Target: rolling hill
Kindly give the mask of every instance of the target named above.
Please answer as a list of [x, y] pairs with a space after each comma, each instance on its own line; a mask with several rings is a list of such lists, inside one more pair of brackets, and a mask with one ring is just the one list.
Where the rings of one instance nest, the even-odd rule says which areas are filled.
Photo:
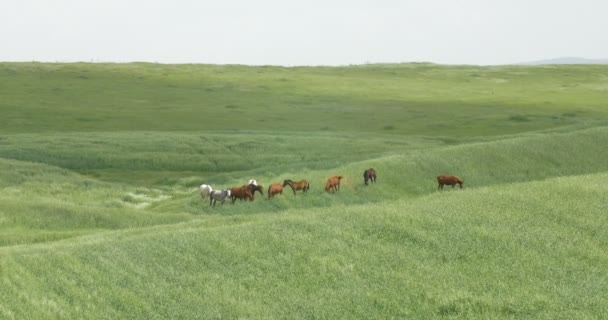
[[[372, 318], [599, 319], [607, 312], [605, 275], [608, 271], [607, 190], [608, 167], [606, 102], [608, 98], [608, 67], [599, 65], [479, 67], [418, 64], [296, 68], [197, 65], [0, 63], [0, 174], [0, 319], [128, 319], [290, 318], [368, 319]], [[308, 195], [287, 191], [271, 200], [257, 195], [255, 201], [212, 207], [197, 194], [197, 186], [206, 182], [219, 189], [242, 184], [254, 177], [264, 186], [287, 179], [307, 179], [312, 183]], [[436, 174], [459, 174], [466, 188], [437, 191]], [[325, 180], [332, 175], [344, 175], [341, 190], [333, 195], [323, 191]], [[364, 187], [362, 172], [372, 166], [378, 171], [378, 183]]]

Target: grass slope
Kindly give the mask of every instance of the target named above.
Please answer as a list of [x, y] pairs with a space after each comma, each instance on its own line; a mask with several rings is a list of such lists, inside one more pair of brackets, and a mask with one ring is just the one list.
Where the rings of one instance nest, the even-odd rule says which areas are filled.
[[112, 64], [85, 64], [0, 63], [0, 105], [3, 115], [0, 119], [1, 131], [10, 133], [105, 131], [134, 131], [265, 130], [290, 131], [385, 132], [403, 134], [464, 136], [493, 135], [549, 128], [595, 120], [606, 115], [605, 103], [608, 99], [608, 65], [499, 67], [445, 66], [414, 64], [294, 68], [198, 65]]
[[[608, 128], [596, 128], [563, 133], [529, 134], [497, 141], [428, 148], [417, 148], [415, 142], [401, 144], [408, 152], [400, 155], [394, 148], [383, 157], [359, 161], [355, 159], [368, 155], [357, 155], [359, 142], [345, 143], [341, 147], [354, 153], [327, 155], [321, 151], [328, 151], [323, 142], [332, 138], [325, 136], [286, 140], [292, 143], [304, 141], [310, 148], [295, 148], [286, 142], [283, 146], [274, 139], [261, 139], [257, 136], [217, 135], [218, 139], [232, 141], [224, 144], [205, 145], [218, 157], [225, 158], [209, 171], [200, 168], [201, 175], [191, 176], [200, 164], [214, 159], [186, 143], [170, 145], [167, 141], [199, 140], [200, 136], [177, 134], [161, 137], [149, 134], [119, 139], [120, 134], [97, 134], [80, 138], [72, 135], [19, 136], [0, 147], [0, 155], [50, 163], [45, 165], [13, 160], [0, 160], [0, 177], [4, 187], [0, 195], [0, 228], [8, 231], [0, 236], [0, 243], [4, 245], [42, 241], [100, 231], [178, 222], [214, 215], [242, 215], [265, 212], [282, 212], [289, 208], [312, 209], [343, 204], [381, 203], [390, 200], [413, 198], [435, 192], [437, 186], [434, 177], [442, 173], [459, 173], [468, 188], [608, 171], [608, 164], [603, 161], [608, 155], [602, 146], [608, 144]], [[307, 178], [312, 184], [308, 195], [293, 196], [289, 189], [271, 202], [258, 195], [258, 201], [213, 208], [201, 200], [195, 188], [201, 183], [207, 182], [218, 188], [243, 185], [249, 177], [256, 177], [263, 186], [289, 178], [296, 179]], [[66, 169], [106, 169], [103, 165], [111, 165], [111, 172], [126, 173], [141, 171], [141, 176], [157, 170], [164, 175], [154, 177], [159, 180], [151, 186], [116, 181], [110, 182], [75, 173]], [[336, 174], [345, 176], [339, 196], [325, 194], [323, 189], [326, 178]], [[366, 188], [362, 185], [362, 169], [374, 166], [380, 173], [378, 185]], [[263, 163], [267, 157], [278, 157], [289, 160], [282, 164], [248, 168], [248, 163]], [[239, 162], [247, 153], [249, 144], [257, 140], [266, 141], [257, 143], [258, 148], [270, 151], [251, 155], [246, 163]], [[40, 141], [61, 141], [56, 148], [34, 149]], [[137, 161], [146, 150], [155, 150], [160, 157], [148, 155], [146, 163]], [[310, 161], [311, 154], [325, 160], [324, 166], [313, 169], [316, 163]], [[335, 157], [348, 164], [327, 168], [335, 163]], [[62, 170], [51, 163], [68, 167]], [[149, 145], [138, 143], [145, 138]], [[230, 151], [221, 152], [221, 146]], [[107, 181], [113, 176], [104, 175]], [[321, 150], [316, 152], [317, 144]]]
[[313, 212], [290, 209], [282, 215], [263, 214], [248, 222], [235, 225], [208, 226], [200, 222], [117, 233], [107, 233], [59, 243], [0, 249], [3, 284], [0, 313], [6, 317], [65, 318], [115, 318], [127, 315], [131, 318], [349, 318], [440, 318], [444, 317], [564, 319], [596, 318], [608, 311], [605, 302], [608, 235], [606, 231], [606, 173], [503, 186], [495, 186], [460, 192], [435, 193], [412, 201], [400, 201], [384, 205], [338, 206]]
[[[0, 260], [0, 318], [14, 319], [33, 318], [137, 318], [370, 318], [597, 319], [606, 314], [607, 233], [606, 226], [607, 128], [608, 74], [607, 66], [478, 67], [419, 64], [295, 68], [197, 65], [0, 63]], [[254, 177], [264, 186], [287, 178], [311, 180], [310, 194], [293, 196], [290, 190], [274, 199], [211, 208], [197, 196], [196, 187], [203, 182], [222, 188], [242, 184]], [[465, 179], [465, 190], [436, 191], [435, 175], [453, 173]], [[335, 175], [345, 176], [340, 193], [328, 194], [322, 191], [326, 178]], [[379, 170], [378, 184], [363, 187], [361, 173], [369, 166]]]

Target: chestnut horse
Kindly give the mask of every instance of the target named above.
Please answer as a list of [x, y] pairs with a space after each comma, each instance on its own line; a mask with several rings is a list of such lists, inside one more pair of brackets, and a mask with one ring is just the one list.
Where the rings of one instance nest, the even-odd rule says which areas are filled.
[[376, 179], [376, 171], [372, 168], [368, 168], [370, 169], [365, 170], [363, 175], [364, 179], [364, 182], [366, 186], [368, 185], [368, 181], [370, 181], [373, 183], [375, 183]]
[[461, 179], [456, 176], [448, 175], [441, 175], [436, 177], [438, 182], [438, 189], [443, 189], [444, 185], [451, 185], [453, 188], [456, 184], [460, 184], [459, 185], [462, 190], [464, 183]]
[[296, 193], [296, 190], [302, 190], [304, 194], [305, 193], [309, 190], [309, 184], [307, 180], [303, 180], [296, 182], [293, 181], [288, 179], [289, 180], [284, 180], [283, 186], [284, 188], [287, 184], [291, 187], [295, 197]]
[[248, 186], [244, 185], [240, 187], [234, 187], [229, 190], [231, 191], [230, 195], [233, 204], [234, 204], [237, 198], [241, 200], [245, 199], [246, 200], [252, 201], [253, 199], [252, 193]]
[[272, 198], [273, 196], [277, 194], [281, 194], [282, 195], [283, 190], [283, 186], [279, 183], [273, 183], [275, 184], [271, 184], [268, 189], [268, 199]]
[[342, 178], [342, 176], [335, 176], [328, 179], [326, 184], [325, 191], [328, 192], [331, 190], [334, 192], [339, 191], [340, 187], [340, 182]]

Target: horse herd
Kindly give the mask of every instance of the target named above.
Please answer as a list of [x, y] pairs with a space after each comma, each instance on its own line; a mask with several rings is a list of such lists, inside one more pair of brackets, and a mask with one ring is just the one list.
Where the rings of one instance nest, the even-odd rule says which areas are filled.
[[[214, 190], [210, 185], [204, 184], [199, 187], [200, 195], [203, 202], [208, 196], [210, 200], [210, 206], [214, 206], [218, 200], [222, 206], [229, 197], [234, 205], [236, 200], [253, 201], [257, 192], [264, 196], [263, 187], [257, 183], [256, 179], [250, 179], [248, 183], [239, 187], [234, 187], [221, 190]], [[280, 183], [274, 183], [270, 185], [267, 191], [268, 199], [273, 198], [276, 194], [282, 195], [283, 189], [288, 185], [292, 190], [295, 197], [297, 191], [308, 192], [310, 185], [307, 180], [295, 181], [287, 179]], [[461, 179], [455, 176], [447, 175], [441, 175], [436, 177], [438, 184], [438, 189], [443, 189], [443, 185], [451, 185], [453, 188], [457, 183], [462, 189], [464, 184]], [[340, 183], [343, 178], [342, 176], [333, 176], [328, 179], [324, 190], [329, 193], [334, 193], [340, 190]], [[375, 183], [377, 175], [375, 169], [370, 168], [365, 170], [363, 174], [364, 180], [364, 184], [367, 186], [369, 182]]]

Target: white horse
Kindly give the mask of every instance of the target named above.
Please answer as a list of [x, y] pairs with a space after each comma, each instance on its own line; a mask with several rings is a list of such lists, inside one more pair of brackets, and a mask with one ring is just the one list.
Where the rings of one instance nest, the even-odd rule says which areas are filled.
[[258, 184], [256, 180], [254, 179], [250, 179], [248, 183], [248, 185], [254, 184], [252, 185], [257, 186], [258, 186]]
[[202, 184], [199, 188], [200, 193], [201, 197], [202, 200], [206, 199], [206, 197], [210, 195], [213, 190], [213, 189], [210, 185], [204, 184]]
[[230, 197], [231, 193], [231, 189], [227, 189], [225, 190], [216, 190], [212, 191], [209, 195], [210, 199], [210, 207], [211, 205], [215, 206], [216, 201], [219, 200], [221, 201], [221, 206], [225, 202], [226, 198]]

